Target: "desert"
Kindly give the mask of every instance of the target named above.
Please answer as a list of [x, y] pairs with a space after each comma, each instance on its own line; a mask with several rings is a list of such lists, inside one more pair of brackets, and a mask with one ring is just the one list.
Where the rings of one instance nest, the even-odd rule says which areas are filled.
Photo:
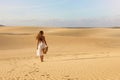
[[[76, 28], [50, 27], [30, 27], [20, 26], [14, 27], [10, 26], [6, 26], [4, 27], [0, 27], [0, 80], [120, 80], [120, 28]], [[36, 55], [36, 47], [37, 49], [36, 40], [36, 36], [40, 30], [43, 30], [45, 33], [47, 44], [48, 42], [49, 49], [47, 54], [45, 54], [45, 60], [44, 62], [40, 62], [40, 58]]]

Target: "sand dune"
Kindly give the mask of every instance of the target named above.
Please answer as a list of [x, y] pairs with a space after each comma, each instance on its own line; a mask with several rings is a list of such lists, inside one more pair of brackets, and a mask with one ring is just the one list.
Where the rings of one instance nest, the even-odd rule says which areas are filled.
[[[120, 62], [120, 29], [106, 28], [54, 28], [50, 28], [30, 27], [0, 27], [0, 74], [0, 80], [119, 80], [120, 78], [120, 68], [119, 70], [120, 65], [119, 60]], [[47, 55], [45, 55], [45, 62], [43, 63], [40, 62], [39, 57], [36, 57], [36, 42], [35, 38], [37, 34], [40, 30], [44, 30], [49, 47], [49, 51]]]

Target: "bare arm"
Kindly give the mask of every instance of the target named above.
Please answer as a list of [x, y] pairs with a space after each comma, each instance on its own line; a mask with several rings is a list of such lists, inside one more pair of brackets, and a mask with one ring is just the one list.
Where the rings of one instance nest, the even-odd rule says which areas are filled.
[[38, 48], [39, 40], [37, 40], [37, 50]]
[[43, 37], [44, 39], [45, 44], [47, 45], [47, 43], [45, 37]]

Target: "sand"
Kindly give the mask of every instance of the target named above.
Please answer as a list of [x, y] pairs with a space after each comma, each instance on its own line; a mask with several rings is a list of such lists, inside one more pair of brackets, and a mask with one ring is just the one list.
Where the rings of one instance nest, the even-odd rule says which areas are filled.
[[[0, 27], [0, 80], [120, 80], [120, 29], [118, 28], [53, 28], [27, 27]], [[49, 47], [49, 51], [48, 52], [45, 56], [45, 60], [41, 64], [39, 57], [36, 56], [36, 42], [35, 38], [37, 34], [40, 30], [44, 30], [45, 32], [46, 39]]]

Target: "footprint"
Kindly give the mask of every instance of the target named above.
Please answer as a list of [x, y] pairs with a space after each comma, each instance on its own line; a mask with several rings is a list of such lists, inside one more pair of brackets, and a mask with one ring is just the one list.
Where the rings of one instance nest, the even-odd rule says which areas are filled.
[[73, 78], [68, 75], [65, 76], [61, 79], [64, 80], [78, 80], [78, 78]]
[[46, 75], [42, 75], [40, 76], [44, 76]]
[[71, 77], [69, 75], [65, 75], [67, 76], [63, 76], [66, 77]]
[[39, 68], [35, 68], [34, 71], [35, 72], [39, 72]]
[[28, 76], [28, 74], [23, 75], [26, 76]]
[[52, 79], [50, 75], [51, 74], [42, 74], [41, 76], [42, 80], [58, 80], [56, 79]]
[[46, 78], [50, 78], [50, 75], [48, 74], [46, 74]]

